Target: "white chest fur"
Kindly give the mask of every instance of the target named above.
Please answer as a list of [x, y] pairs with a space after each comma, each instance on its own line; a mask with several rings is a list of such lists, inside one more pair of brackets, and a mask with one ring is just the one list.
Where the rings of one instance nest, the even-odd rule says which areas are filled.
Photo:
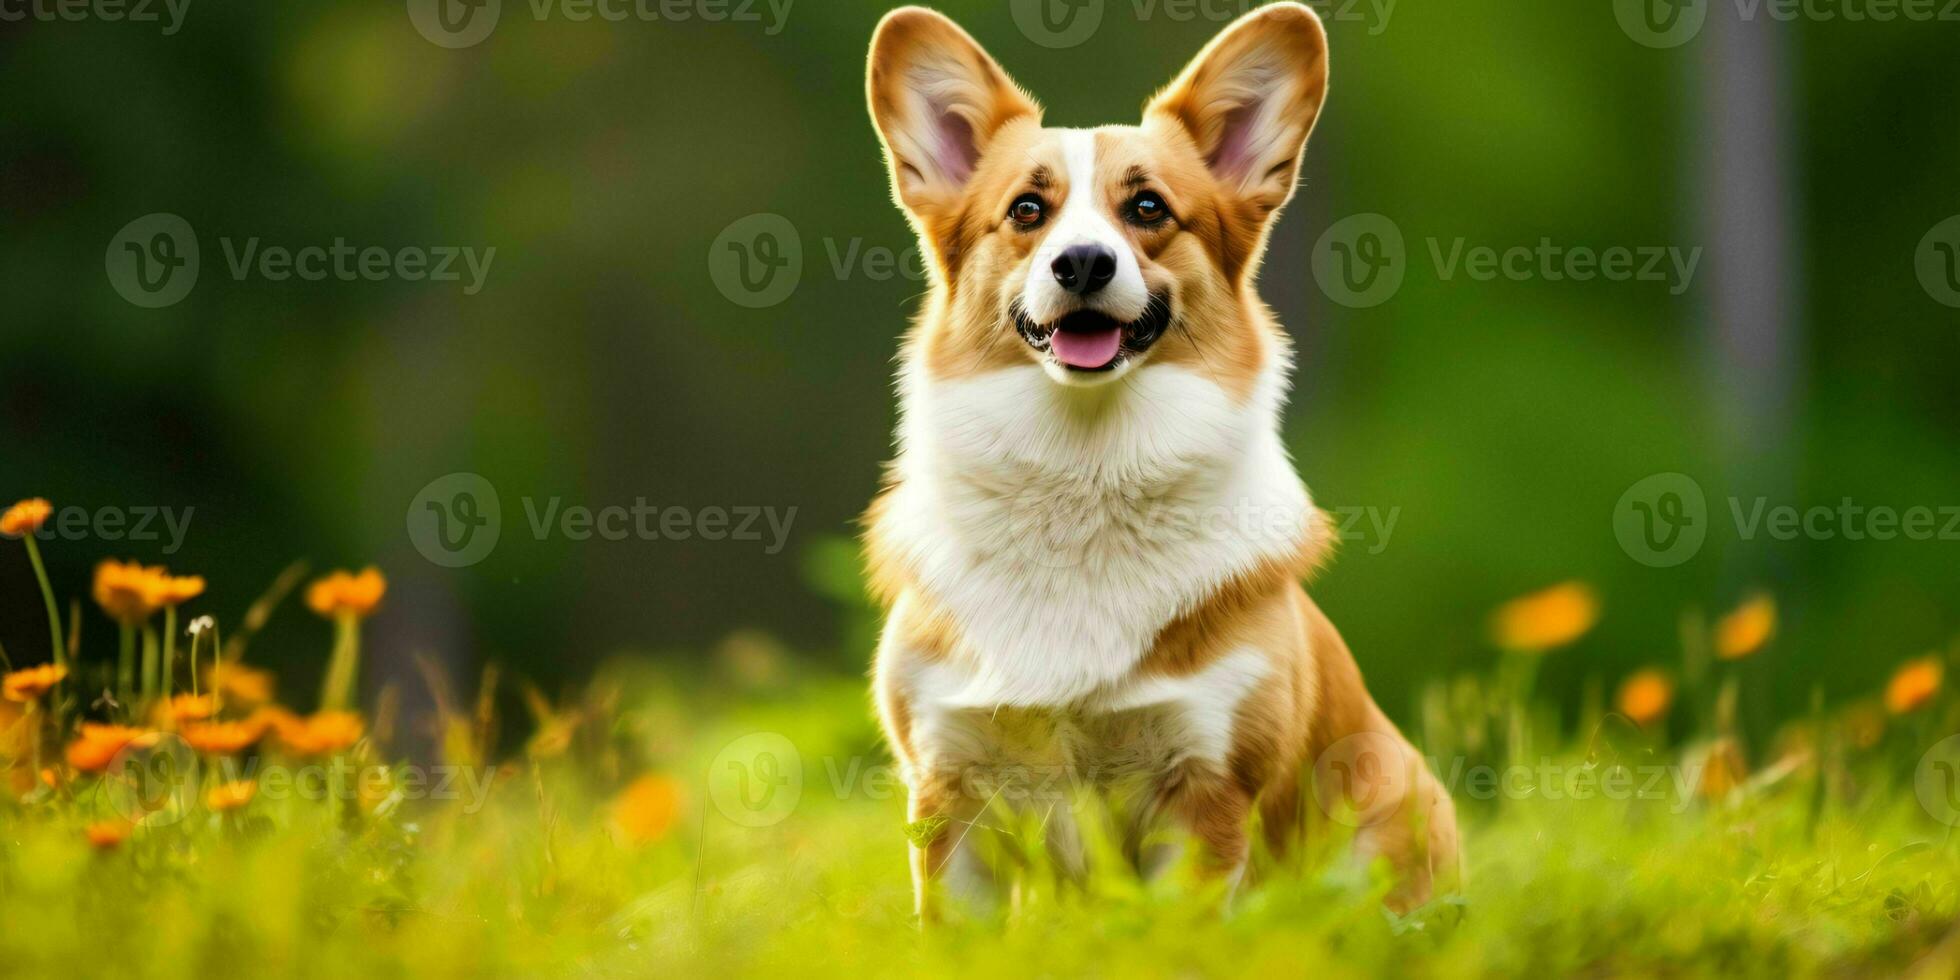
[[898, 680], [909, 691], [914, 726], [910, 734], [918, 755], [913, 761], [929, 769], [956, 772], [978, 793], [1014, 781], [1031, 788], [1148, 782], [1188, 762], [1223, 764], [1230, 753], [1236, 711], [1248, 695], [1275, 672], [1268, 652], [1242, 648], [1219, 658], [1187, 677], [1126, 680], [1100, 694], [1066, 706], [980, 708], [959, 704], [971, 677], [956, 665], [909, 663]]
[[1031, 365], [960, 381], [929, 381], [913, 370], [905, 376], [898, 483], [879, 527], [882, 538], [901, 555], [922, 590], [953, 618], [961, 641], [931, 697], [940, 709], [1060, 706], [1116, 695], [1163, 626], [1262, 561], [1296, 554], [1314, 510], [1276, 434], [1283, 365], [1275, 365], [1247, 400], [1235, 400], [1203, 374], [1165, 365], [1152, 366], [1114, 384], [1087, 389], [1058, 386]]

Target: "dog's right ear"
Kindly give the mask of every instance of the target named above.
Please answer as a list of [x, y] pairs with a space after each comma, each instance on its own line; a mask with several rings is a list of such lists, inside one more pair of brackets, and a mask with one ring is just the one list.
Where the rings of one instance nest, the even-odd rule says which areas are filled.
[[868, 91], [870, 110], [884, 145], [896, 196], [907, 209], [926, 220], [956, 213], [960, 195], [992, 139], [1005, 124], [1020, 118], [1039, 118], [1039, 108], [965, 31], [943, 15], [923, 7], [904, 7], [885, 15], [874, 35], [869, 56]]

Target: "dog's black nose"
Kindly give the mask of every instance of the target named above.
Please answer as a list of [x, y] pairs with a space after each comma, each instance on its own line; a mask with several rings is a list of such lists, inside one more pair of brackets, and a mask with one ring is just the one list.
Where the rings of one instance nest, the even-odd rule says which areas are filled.
[[1057, 282], [1067, 291], [1078, 296], [1087, 296], [1100, 291], [1112, 281], [1117, 271], [1117, 258], [1114, 252], [1106, 246], [1095, 244], [1068, 246], [1052, 264], [1052, 270]]

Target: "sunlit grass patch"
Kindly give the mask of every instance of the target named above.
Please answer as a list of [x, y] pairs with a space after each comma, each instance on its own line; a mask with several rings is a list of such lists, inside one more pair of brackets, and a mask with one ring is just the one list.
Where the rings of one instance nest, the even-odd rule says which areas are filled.
[[[708, 668], [674, 669], [626, 658], [558, 698], [489, 670], [466, 686], [425, 662], [420, 676], [437, 711], [433, 757], [403, 759], [395, 691], [356, 705], [361, 622], [386, 596], [380, 573], [329, 575], [304, 594], [332, 653], [319, 704], [294, 705], [250, 639], [303, 579], [287, 574], [229, 634], [199, 616], [180, 644], [155, 629], [176, 575], [134, 564], [116, 569], [89, 630], [55, 615], [47, 658], [12, 650], [1, 709], [0, 963], [20, 975], [210, 976], [312, 974], [446, 975], [1187, 976], [1260, 974], [1477, 976], [1710, 974], [1951, 975], [1960, 967], [1960, 860], [1948, 825], [1960, 821], [1959, 748], [1931, 748], [1960, 722], [1943, 680], [1950, 652], [1905, 661], [1886, 690], [1790, 719], [1775, 738], [1751, 743], [1736, 724], [1740, 659], [1774, 655], [1776, 607], [1757, 598], [1710, 622], [1683, 617], [1683, 651], [1596, 694], [1565, 727], [1531, 685], [1543, 657], [1579, 655], [1606, 599], [1573, 582], [1500, 607], [1491, 624], [1495, 670], [1437, 682], [1408, 728], [1462, 808], [1468, 883], [1462, 892], [1402, 917], [1384, 910], [1385, 872], [1346, 860], [1341, 814], [1320, 813], [1308, 845], [1281, 859], [1262, 852], [1236, 894], [1178, 864], [1153, 879], [1134, 874], [1105, 802], [1066, 790], [1036, 804], [999, 800], [974, 825], [908, 826], [902, 790], [869, 713], [862, 677], [805, 672], [757, 636], [732, 638]], [[996, 870], [997, 894], [923, 934], [912, 918], [907, 849], [944, 832], [969, 835]], [[497, 690], [521, 693], [530, 736], [500, 749]], [[1085, 867], [1061, 866], [1044, 841], [1064, 819], [1082, 836]]]

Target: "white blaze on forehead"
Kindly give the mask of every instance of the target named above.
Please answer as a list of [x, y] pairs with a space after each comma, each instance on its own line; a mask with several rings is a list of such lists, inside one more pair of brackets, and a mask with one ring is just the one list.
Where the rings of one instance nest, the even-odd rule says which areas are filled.
[[[1146, 310], [1149, 297], [1135, 253], [1107, 205], [1096, 169], [1096, 133], [1091, 130], [1059, 130], [1066, 170], [1064, 182], [1067, 195], [1065, 201], [1050, 201], [1050, 224], [1028, 267], [1021, 298], [1025, 311], [1038, 323], [1049, 324], [1078, 309], [1092, 309], [1126, 322], [1140, 318]], [[1055, 280], [1053, 263], [1067, 248], [1078, 245], [1101, 245], [1114, 253], [1117, 259], [1116, 277], [1100, 292], [1085, 299], [1070, 294]]]

